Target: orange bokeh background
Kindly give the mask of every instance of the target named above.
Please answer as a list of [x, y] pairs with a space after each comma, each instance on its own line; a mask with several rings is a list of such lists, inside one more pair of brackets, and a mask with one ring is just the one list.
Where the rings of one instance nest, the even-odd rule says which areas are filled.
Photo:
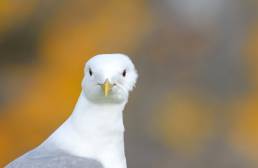
[[163, 0], [159, 2], [139, 0], [114, 0], [103, 2], [79, 0], [72, 1], [32, 0], [15, 1], [1, 0], [0, 5], [0, 128], [0, 163], [1, 167], [20, 155], [39, 144], [67, 118], [71, 113], [79, 95], [84, 63], [91, 57], [100, 53], [108, 53], [121, 52], [129, 55], [134, 61], [140, 75], [136, 90], [133, 93], [125, 113], [126, 137], [126, 150], [129, 167], [147, 167], [174, 168], [187, 167], [195, 168], [214, 167], [258, 167], [258, 70], [257, 66], [258, 58], [258, 31], [257, 12], [258, 6], [256, 1], [215, 1], [200, 1], [192, 2], [184, 0]]

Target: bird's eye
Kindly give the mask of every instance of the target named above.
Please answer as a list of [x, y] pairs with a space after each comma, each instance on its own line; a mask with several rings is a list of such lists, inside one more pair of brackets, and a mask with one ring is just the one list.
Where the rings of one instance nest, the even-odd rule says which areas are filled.
[[93, 74], [92, 70], [91, 69], [90, 67], [89, 69], [89, 73], [91, 77]]
[[125, 77], [127, 72], [126, 71], [125, 69], [122, 74], [123, 76], [124, 77]]

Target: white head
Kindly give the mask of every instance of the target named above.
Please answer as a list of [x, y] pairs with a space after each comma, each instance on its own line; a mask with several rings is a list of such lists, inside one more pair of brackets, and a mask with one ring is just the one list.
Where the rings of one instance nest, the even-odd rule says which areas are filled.
[[122, 103], [127, 101], [129, 94], [132, 90], [135, 85], [138, 75], [133, 63], [128, 56], [121, 54], [103, 54], [92, 57], [86, 64], [84, 70], [84, 78], [82, 83], [82, 87], [83, 91], [86, 96], [86, 98], [92, 102], [97, 103]]

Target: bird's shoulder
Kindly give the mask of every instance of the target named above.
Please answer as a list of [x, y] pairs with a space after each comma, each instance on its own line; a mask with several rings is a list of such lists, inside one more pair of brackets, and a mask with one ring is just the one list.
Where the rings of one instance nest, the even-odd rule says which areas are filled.
[[5, 167], [8, 168], [71, 168], [69, 167], [78, 168], [82, 168], [80, 167], [87, 168], [103, 168], [103, 167], [99, 161], [90, 158], [86, 158], [75, 156], [63, 151], [64, 150], [56, 149], [37, 148], [23, 155], [12, 162]]

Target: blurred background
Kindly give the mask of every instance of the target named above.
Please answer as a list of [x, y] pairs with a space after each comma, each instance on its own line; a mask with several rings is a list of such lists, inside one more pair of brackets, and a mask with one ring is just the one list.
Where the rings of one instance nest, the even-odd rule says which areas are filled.
[[140, 75], [136, 90], [132, 94], [124, 116], [126, 130], [126, 152], [129, 168], [254, 168], [258, 167], [258, 7], [258, 2], [254, 0], [121, 0], [96, 1], [75, 0], [0, 0], [0, 167], [39, 144], [45, 139], [70, 115], [80, 93], [80, 83], [82, 79], [84, 63], [91, 57], [97, 54], [118, 52], [130, 55], [135, 63]]

